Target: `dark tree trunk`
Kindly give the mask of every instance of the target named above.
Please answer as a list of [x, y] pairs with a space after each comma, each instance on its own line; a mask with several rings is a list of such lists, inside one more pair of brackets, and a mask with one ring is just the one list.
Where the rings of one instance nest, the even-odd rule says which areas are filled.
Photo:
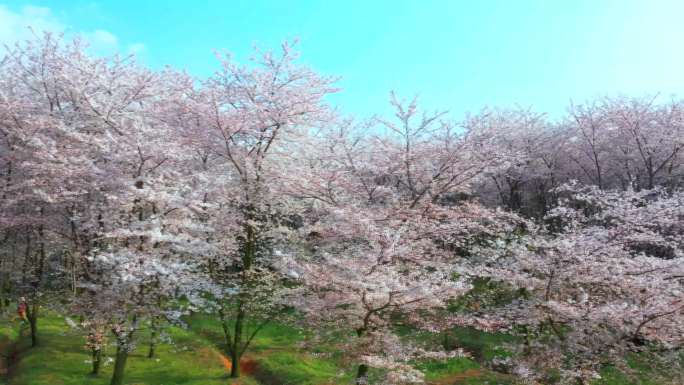
[[31, 347], [36, 347], [38, 344], [37, 328], [38, 314], [38, 305], [34, 303], [34, 304], [27, 308], [27, 318], [29, 323], [31, 340]]
[[29, 321], [30, 327], [31, 343], [31, 347], [35, 347], [38, 345], [37, 328], [37, 319], [32, 317]]
[[151, 322], [151, 331], [149, 349], [147, 357], [151, 359], [155, 357], [156, 346], [157, 344], [158, 328], [157, 321], [153, 318]]
[[156, 351], [156, 344], [153, 340], [152, 342], [151, 340], [148, 352], [147, 358], [151, 359], [155, 357]]
[[[238, 378], [240, 375], [240, 359], [250, 341], [243, 343], [244, 324], [247, 316], [245, 308], [245, 303], [248, 299], [244, 293], [240, 293], [237, 302], [237, 312], [235, 320], [232, 343], [229, 347], [231, 359], [231, 378]], [[242, 269], [243, 273], [241, 278], [243, 285], [247, 284], [246, 272], [251, 270], [256, 256], [257, 248], [257, 235], [255, 229], [250, 225], [245, 225], [245, 242], [243, 246], [242, 265]], [[250, 219], [254, 217], [253, 209], [248, 209], [247, 216]]]
[[102, 350], [100, 349], [92, 349], [92, 370], [91, 374], [94, 376], [98, 375], [100, 371], [102, 355]]
[[239, 366], [240, 358], [238, 352], [232, 351], [230, 352], [231, 360], [231, 370], [230, 377], [233, 378], [238, 378], [240, 375], [240, 364]]
[[[360, 364], [358, 367], [357, 372], [355, 383], [357, 385], [364, 385], [368, 384], [368, 380], [367, 376], [368, 370], [368, 366], [364, 364]], [[368, 321], [369, 315], [367, 315], [364, 321], [364, 326], [356, 330], [357, 336], [360, 338], [364, 336], [367, 330], [368, 325]]]
[[364, 364], [360, 364], [358, 367], [355, 384], [358, 385], [364, 385], [368, 384], [368, 366]]
[[125, 371], [126, 363], [128, 356], [128, 348], [127, 344], [120, 341], [117, 346], [117, 348], [114, 366], [113, 373], [111, 380], [110, 385], [122, 385]]
[[231, 378], [238, 378], [240, 375], [240, 361], [242, 350], [242, 342], [243, 326], [246, 314], [244, 308], [243, 304], [241, 300], [239, 300], [238, 303], [237, 315], [235, 321], [235, 325], [233, 337], [234, 338], [232, 346], [230, 350], [231, 358]]

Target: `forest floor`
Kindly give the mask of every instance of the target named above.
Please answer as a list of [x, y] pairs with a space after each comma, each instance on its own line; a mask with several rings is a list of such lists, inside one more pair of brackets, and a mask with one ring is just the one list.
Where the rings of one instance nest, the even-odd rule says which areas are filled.
[[[148, 341], [144, 338], [145, 330], [140, 331], [139, 345], [129, 358], [126, 372], [125, 385], [339, 385], [352, 383], [353, 369], [331, 346], [304, 349], [307, 336], [301, 330], [281, 325], [268, 325], [255, 339], [250, 350], [241, 361], [242, 376], [238, 379], [229, 378], [231, 363], [223, 352], [221, 328], [214, 320], [204, 317], [194, 317], [187, 320], [189, 328], [167, 327], [168, 340], [158, 345], [154, 359], [147, 358]], [[91, 363], [81, 332], [70, 327], [62, 316], [48, 315], [41, 319], [39, 325], [39, 345], [31, 349], [29, 337], [19, 337], [17, 319], [3, 318], [0, 322], [0, 385], [107, 385], [111, 374], [114, 349], [111, 345], [105, 352], [104, 365], [99, 376], [90, 376]], [[517, 383], [513, 377], [489, 371], [471, 358], [458, 358], [445, 361], [418, 362], [418, 367], [426, 373], [427, 383], [431, 385], [500, 385]], [[495, 344], [501, 337], [475, 332], [462, 331], [459, 341], [475, 350], [482, 360], [497, 353]], [[598, 385], [615, 385], [632, 384], [617, 372], [610, 372]]]

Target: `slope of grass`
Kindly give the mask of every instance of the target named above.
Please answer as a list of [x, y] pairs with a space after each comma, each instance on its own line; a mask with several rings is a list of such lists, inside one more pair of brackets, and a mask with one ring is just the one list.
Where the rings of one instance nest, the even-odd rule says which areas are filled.
[[[265, 385], [331, 385], [352, 383], [355, 367], [346, 362], [333, 345], [317, 344], [315, 348], [309, 347], [305, 349], [299, 347], [308, 337], [306, 332], [293, 327], [277, 324], [272, 324], [265, 327], [256, 336], [246, 358], [256, 361], [257, 369], [252, 375]], [[485, 385], [512, 383], [509, 377], [498, 375], [481, 367], [474, 359], [464, 357], [445, 360], [429, 360], [416, 363], [417, 367], [426, 373], [426, 378], [430, 383], [451, 385], [458, 384]], [[192, 331], [223, 349], [221, 327], [217, 320], [198, 314], [187, 320]], [[475, 332], [479, 335], [472, 337], [471, 347], [481, 350], [489, 357], [506, 354], [499, 351], [498, 344], [511, 339], [508, 335]], [[406, 327], [399, 330], [401, 334], [416, 340], [437, 342], [439, 335], [417, 331]], [[382, 371], [370, 369], [370, 378], [380, 378]], [[465, 340], [467, 333], [467, 329], [458, 330], [458, 336]]]
[[7, 384], [7, 378], [9, 374], [9, 366], [14, 359], [14, 357], [16, 346], [16, 341], [19, 335], [18, 328], [11, 327], [18, 322], [14, 321], [15, 322], [4, 322], [0, 323], [0, 385], [4, 385]]
[[[139, 333], [139, 347], [130, 355], [127, 367], [125, 383], [129, 385], [213, 385], [223, 384], [246, 385], [339, 385], [352, 383], [354, 370], [332, 346], [317, 346], [314, 353], [306, 351], [301, 345], [307, 339], [307, 334], [301, 330], [286, 325], [274, 324], [264, 327], [254, 340], [251, 349], [244, 358], [255, 365], [251, 372], [237, 380], [228, 379], [227, 359], [222, 354], [223, 349], [220, 324], [216, 320], [203, 316], [195, 316], [188, 320], [189, 330], [172, 327], [167, 330], [173, 342], [158, 345], [156, 358], [148, 360], [145, 331]], [[70, 329], [62, 316], [49, 315], [42, 318], [39, 323], [40, 345], [30, 349], [28, 337], [19, 338], [19, 360], [7, 385], [108, 385], [111, 374], [114, 347], [110, 346], [105, 352], [105, 363], [99, 376], [94, 377], [89, 374], [91, 368], [90, 357], [84, 346], [84, 341], [79, 331]], [[446, 361], [428, 361], [419, 363], [419, 368], [426, 372], [426, 377], [432, 384], [443, 384], [465, 383], [474, 385], [497, 383], [492, 381], [491, 373], [481, 370], [477, 363], [467, 358], [459, 358]], [[3, 321], [0, 340], [16, 335], [16, 325]], [[370, 377], [378, 377], [382, 372], [373, 370]]]
[[[351, 380], [351, 372], [345, 369], [338, 355], [332, 354], [312, 355], [299, 346], [305, 341], [307, 335], [304, 331], [290, 326], [279, 324], [266, 324], [255, 337], [243, 359], [256, 362], [256, 368], [251, 375], [264, 384], [295, 385], [348, 384]], [[224, 351], [223, 337], [221, 333], [221, 326], [217, 320], [206, 316], [198, 314], [187, 320], [191, 330], [197, 335], [205, 338], [208, 343], [214, 343], [220, 350]], [[328, 347], [319, 347], [318, 351], [329, 351]]]
[[[333, 344], [316, 345], [315, 349], [302, 347], [308, 336], [304, 331], [293, 327], [277, 324], [268, 325], [258, 334], [245, 358], [252, 366], [241, 379], [233, 380], [228, 378], [229, 361], [222, 354], [222, 340], [220, 324], [209, 317], [196, 315], [188, 320], [189, 330], [172, 327], [167, 331], [173, 342], [160, 344], [157, 349], [157, 358], [147, 359], [146, 330], [139, 333], [139, 345], [128, 361], [125, 384], [130, 385], [225, 385], [339, 385], [352, 383], [355, 368], [340, 355]], [[80, 332], [70, 328], [61, 316], [50, 315], [40, 319], [40, 346], [30, 349], [28, 336], [18, 337], [18, 324], [16, 320], [4, 320], [0, 325], [0, 349], [19, 350], [18, 361], [13, 369], [11, 378], [6, 383], [0, 378], [0, 385], [108, 385], [111, 373], [114, 348], [110, 346], [105, 352], [106, 362], [99, 377], [90, 376], [90, 356], [83, 346], [84, 341]], [[429, 360], [418, 362], [417, 367], [425, 373], [429, 385], [467, 385], [516, 384], [515, 378], [486, 370], [475, 358], [454, 358], [447, 360]], [[656, 385], [663, 382], [658, 381], [652, 365], [637, 356], [631, 358], [630, 366], [636, 371], [631, 377], [611, 367], [604, 369], [601, 380], [594, 381], [594, 385]], [[501, 343], [508, 342], [510, 337], [458, 329], [450, 336], [467, 349], [481, 352], [481, 359], [487, 360], [506, 353], [498, 348]], [[424, 342], [433, 338], [438, 341], [439, 336], [415, 334], [416, 338]], [[380, 377], [382, 371], [371, 371], [371, 378]]]
[[[8, 385], [105, 385], [109, 383], [112, 367], [111, 356], [114, 352], [110, 346], [105, 353], [105, 364], [100, 375], [95, 377], [89, 375], [91, 367], [90, 358], [83, 346], [84, 340], [66, 325], [63, 318], [55, 316], [45, 316], [39, 322], [40, 339], [38, 347], [30, 348], [28, 338], [22, 338], [19, 343], [20, 357]], [[158, 347], [157, 358], [149, 359], [145, 356], [145, 349], [142, 345], [129, 357], [125, 383], [132, 385], [213, 385], [226, 384], [226, 369], [222, 364], [218, 352], [210, 345], [181, 329], [173, 328], [169, 331], [175, 341], [173, 345], [163, 344]], [[244, 385], [253, 385], [254, 382], [244, 381]]]
[[[302, 330], [282, 324], [271, 323], [265, 325], [256, 336], [250, 345], [250, 352], [258, 352], [266, 350], [281, 349], [291, 349], [298, 343], [304, 340], [306, 336]], [[218, 320], [209, 316], [201, 314], [196, 314], [186, 320], [190, 331], [196, 335], [204, 338], [207, 343], [223, 348], [224, 339], [221, 326]], [[251, 324], [246, 327], [251, 327]]]
[[427, 360], [416, 365], [417, 368], [426, 374], [426, 380], [437, 380], [443, 377], [451, 375], [465, 372], [469, 370], [480, 370], [480, 365], [468, 358], [453, 358], [446, 360]]
[[[601, 379], [594, 381], [594, 385], [653, 385], [683, 383], [684, 376], [677, 369], [670, 367], [670, 364], [665, 364], [656, 357], [645, 352], [632, 354], [627, 357], [627, 364], [631, 370], [629, 374], [621, 371], [612, 366], [605, 367], [601, 372]], [[679, 357], [680, 363], [678, 367], [684, 366], [684, 352]], [[679, 381], [674, 378], [678, 377]]]
[[255, 377], [265, 383], [288, 385], [310, 385], [333, 384], [347, 384], [351, 383], [351, 377], [349, 372], [341, 369], [331, 360], [315, 358], [307, 354], [299, 352], [292, 352], [278, 351], [267, 355], [258, 361], [260, 370], [255, 373]]
[[516, 341], [515, 337], [502, 333], [489, 333], [471, 328], [461, 327], [454, 327], [445, 336], [443, 333], [441, 344], [445, 344], [452, 348], [458, 347], [462, 348], [472, 355], [473, 359], [479, 362], [490, 361], [497, 357], [506, 357], [512, 354], [504, 349], [503, 345]]

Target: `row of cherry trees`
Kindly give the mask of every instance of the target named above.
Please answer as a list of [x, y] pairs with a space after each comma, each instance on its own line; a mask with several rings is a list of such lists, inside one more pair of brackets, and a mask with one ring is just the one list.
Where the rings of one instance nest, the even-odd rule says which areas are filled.
[[500, 146], [517, 152], [522, 156], [506, 168], [490, 175], [488, 179], [483, 180], [478, 192], [488, 202], [502, 205], [514, 211], [538, 217], [545, 215], [557, 198], [551, 191], [569, 180], [577, 180], [584, 184], [594, 185], [601, 189], [633, 190], [652, 189], [659, 186], [672, 190], [682, 188], [684, 172], [684, 105], [679, 99], [660, 104], [658, 96], [638, 98], [604, 98], [582, 105], [571, 105], [566, 117], [555, 123], [548, 122], [543, 115], [524, 110], [508, 111], [486, 110], [474, 120], [478, 124], [497, 126], [507, 129], [501, 131]]
[[[422, 373], [411, 366], [416, 359], [460, 356], [468, 351], [417, 344], [395, 334], [399, 324], [445, 334], [456, 325], [521, 334], [526, 342], [509, 348], [520, 351], [505, 365], [526, 380], [542, 380], [550, 369], [559, 370], [567, 381], [595, 377], [604, 363], [622, 363], [628, 352], [659, 348], [667, 359], [681, 348], [684, 329], [682, 147], [684, 143], [684, 103], [661, 104], [649, 99], [607, 99], [585, 106], [573, 106], [567, 118], [556, 124], [528, 111], [486, 111], [456, 123], [443, 112], [421, 113], [416, 102], [390, 97], [396, 116], [360, 122], [338, 117], [325, 103], [325, 96], [336, 91], [334, 81], [296, 63], [297, 55], [287, 43], [278, 53], [258, 52], [250, 66], [237, 65], [229, 56], [219, 56], [221, 68], [206, 80], [170, 69], [152, 71], [136, 64], [133, 57], [94, 58], [78, 40], [68, 44], [52, 35], [10, 47], [0, 66], [0, 268], [3, 298], [27, 302], [32, 344], [40, 343], [40, 315], [49, 308], [79, 319], [97, 375], [108, 339], [117, 347], [111, 385], [122, 384], [127, 359], [143, 332], [149, 333], [148, 357], [153, 357], [164, 326], [195, 310], [210, 314], [220, 325], [234, 378], [240, 375], [240, 359], [256, 335], [268, 322], [305, 322], [322, 339], [331, 338], [357, 368], [357, 383], [366, 383], [371, 368], [383, 369], [388, 384], [422, 382]], [[476, 298], [475, 282], [484, 280], [505, 301]]]

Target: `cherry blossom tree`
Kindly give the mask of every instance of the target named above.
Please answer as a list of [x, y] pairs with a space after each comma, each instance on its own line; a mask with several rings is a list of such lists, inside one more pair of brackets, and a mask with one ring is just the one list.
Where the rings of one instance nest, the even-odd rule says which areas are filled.
[[555, 205], [556, 199], [551, 192], [562, 182], [573, 179], [604, 189], [653, 188], [661, 185], [671, 189], [680, 188], [682, 172], [681, 152], [682, 102], [677, 100], [663, 102], [653, 97], [631, 98], [619, 97], [594, 99], [582, 104], [572, 104], [568, 109], [567, 115], [556, 122], [549, 121], [542, 116], [525, 110], [507, 110], [487, 109], [475, 116], [480, 123], [500, 127], [499, 150], [516, 154], [516, 160], [507, 168], [485, 180], [477, 189], [477, 195], [486, 203], [492, 205], [504, 205], [525, 215], [541, 217]]
[[[81, 52], [78, 42], [68, 47], [63, 47], [60, 39], [47, 34], [41, 39], [18, 45], [9, 52], [3, 63], [2, 70], [3, 93], [2, 98], [2, 133], [7, 152], [2, 152], [6, 165], [6, 176], [3, 193], [3, 228], [6, 237], [12, 237], [12, 257], [19, 260], [13, 267], [23, 266], [20, 274], [12, 274], [20, 283], [17, 288], [28, 303], [28, 314], [33, 344], [37, 343], [37, 320], [41, 302], [53, 302], [47, 295], [57, 287], [47, 287], [48, 280], [53, 285], [62, 282], [53, 275], [59, 273], [54, 267], [58, 258], [65, 256], [67, 247], [62, 236], [67, 228], [64, 221], [65, 210], [73, 205], [78, 195], [84, 191], [84, 179], [88, 179], [88, 168], [79, 166], [79, 160], [90, 162], [84, 154], [78, 154], [79, 146], [65, 123], [73, 119], [76, 114], [65, 94], [65, 78], [72, 69], [64, 64], [79, 61]], [[17, 253], [17, 247], [23, 247], [23, 254]]]
[[[74, 302], [92, 324], [105, 319], [117, 339], [117, 354], [112, 384], [120, 384], [133, 335], [145, 316], [154, 319], [167, 310], [163, 305], [183, 288], [181, 276], [188, 276], [187, 259], [206, 251], [205, 242], [196, 236], [205, 234], [196, 221], [199, 202], [184, 183], [193, 177], [175, 128], [157, 117], [156, 109], [178, 95], [166, 87], [177, 76], [169, 72], [153, 73], [137, 66], [131, 57], [90, 58], [78, 41], [67, 44], [49, 34], [40, 39], [19, 46], [8, 55], [3, 79], [7, 93], [3, 107], [3, 133], [12, 150], [12, 180], [6, 184], [5, 212], [13, 215], [5, 220], [8, 231], [23, 225], [27, 230], [22, 283], [29, 276], [28, 313], [34, 344], [39, 295], [62, 288], [68, 268]], [[34, 207], [38, 215], [25, 213], [27, 207]]]
[[[469, 185], [486, 172], [506, 164], [509, 155], [488, 151], [495, 145], [492, 127], [470, 124], [460, 133], [452, 122], [440, 121], [444, 113], [419, 115], [416, 99], [404, 104], [392, 95], [391, 102], [396, 111], [397, 122], [380, 119], [374, 120], [387, 129], [387, 135], [370, 135], [358, 132], [353, 122], [344, 122], [334, 129], [320, 133], [319, 141], [312, 141], [303, 151], [310, 157], [299, 165], [298, 174], [307, 176], [295, 181], [282, 177], [290, 195], [311, 202], [301, 232], [307, 241], [300, 250], [294, 250], [281, 262], [281, 270], [301, 282], [300, 295], [292, 297], [292, 302], [318, 330], [331, 330], [344, 335], [351, 330], [355, 336], [342, 346], [349, 358], [358, 364], [356, 383], [367, 383], [369, 367], [387, 369], [387, 383], [413, 383], [422, 381], [422, 374], [408, 363], [420, 357], [445, 357], [462, 355], [463, 351], [435, 352], [403, 341], [394, 333], [398, 319], [423, 329], [438, 330], [428, 314], [443, 311], [453, 299], [460, 297], [471, 289], [468, 263], [461, 263], [471, 256], [465, 252], [489, 248], [486, 241], [478, 242], [487, 232], [497, 233], [501, 216], [469, 200]], [[502, 226], [501, 232], [513, 231], [515, 226]]]
[[681, 153], [683, 145], [682, 140], [683, 115], [681, 102], [672, 101], [668, 104], [656, 104], [656, 97], [627, 99], [623, 98], [609, 99], [603, 102], [604, 115], [609, 119], [610, 125], [619, 135], [620, 159], [624, 166], [625, 173], [634, 180], [633, 184], [634, 188], [652, 189], [658, 185], [671, 185], [676, 182], [676, 173], [681, 172]]
[[[231, 377], [240, 376], [240, 359], [259, 330], [280, 312], [276, 290], [281, 281], [268, 266], [276, 259], [274, 252], [291, 234], [296, 224], [297, 204], [279, 194], [278, 176], [291, 172], [281, 162], [282, 157], [289, 154], [288, 146], [306, 139], [309, 128], [325, 124], [331, 117], [323, 98], [335, 90], [331, 85], [333, 80], [319, 75], [296, 63], [297, 55], [289, 44], [285, 43], [280, 53], [258, 52], [252, 67], [238, 65], [227, 55], [220, 55], [221, 69], [196, 88], [188, 87], [184, 113], [179, 117], [198, 155], [196, 160], [211, 178], [201, 185], [207, 207], [207, 222], [217, 232], [210, 237], [221, 249], [206, 261], [206, 270], [217, 287], [212, 296], [216, 303], [212, 307], [221, 319], [227, 350], [232, 362]], [[256, 327], [247, 331], [249, 325]]]
[[567, 157], [565, 131], [553, 125], [541, 114], [537, 114], [527, 110], [484, 110], [474, 118], [480, 125], [488, 125], [498, 132], [497, 139], [497, 151], [503, 154], [509, 154], [510, 160], [505, 167], [498, 168], [493, 172], [488, 173], [488, 178], [484, 178], [476, 188], [477, 195], [485, 204], [501, 206], [527, 216], [542, 217], [554, 200], [550, 193], [566, 177]]
[[570, 184], [561, 186], [557, 192], [561, 197], [560, 205], [547, 215], [550, 233], [529, 237], [527, 246], [508, 258], [508, 266], [489, 275], [526, 289], [530, 297], [525, 301], [515, 301], [499, 313], [494, 311], [491, 318], [504, 327], [512, 321], [516, 324], [530, 326], [543, 336], [545, 330], [554, 337], [551, 344], [540, 343], [534, 346], [535, 354], [524, 355], [530, 367], [521, 371], [532, 377], [544, 372], [540, 368], [561, 368], [566, 378], [587, 380], [596, 376], [604, 363], [618, 364], [627, 370], [624, 360], [630, 352], [646, 351], [656, 345], [667, 350], [681, 348], [684, 323], [684, 304], [682, 300], [682, 192], [669, 194], [662, 190], [650, 190], [618, 192], [601, 190], [596, 187]]

